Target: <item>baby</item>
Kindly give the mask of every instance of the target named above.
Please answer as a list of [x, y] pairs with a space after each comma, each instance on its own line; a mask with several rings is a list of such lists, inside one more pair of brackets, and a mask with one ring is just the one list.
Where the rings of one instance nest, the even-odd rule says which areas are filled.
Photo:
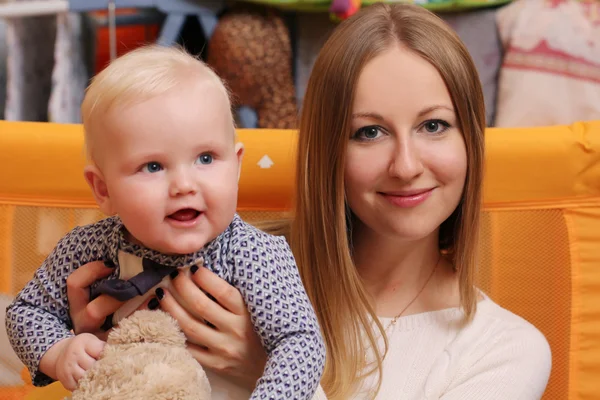
[[[83, 172], [101, 211], [111, 216], [93, 224], [75, 228], [63, 238], [7, 310], [6, 327], [14, 350], [29, 369], [35, 385], [46, 385], [58, 378], [69, 390], [93, 364], [103, 343], [91, 334], [73, 335], [66, 292], [66, 278], [80, 266], [98, 259], [116, 267], [111, 277], [92, 285], [92, 297], [104, 293], [136, 304], [113, 318], [113, 323], [126, 316], [148, 297], [159, 282], [177, 269], [189, 268], [193, 273], [201, 263], [236, 287], [243, 296], [255, 327], [268, 355], [268, 362], [251, 398], [310, 399], [318, 387], [325, 363], [325, 348], [316, 316], [304, 289], [291, 252], [285, 239], [269, 235], [242, 221], [236, 213], [239, 176], [244, 147], [235, 141], [235, 131], [228, 92], [217, 75], [203, 63], [180, 49], [156, 46], [148, 46], [130, 52], [116, 60], [93, 79], [81, 106], [89, 164]], [[40, 370], [40, 361], [45, 355], [44, 366], [53, 365], [47, 370]]]

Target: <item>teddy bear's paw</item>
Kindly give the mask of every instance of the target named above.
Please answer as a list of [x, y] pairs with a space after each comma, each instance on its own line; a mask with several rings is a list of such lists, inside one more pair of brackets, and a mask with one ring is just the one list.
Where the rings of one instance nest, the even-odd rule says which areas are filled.
[[108, 337], [107, 343], [112, 344], [153, 343], [158, 343], [171, 346], [185, 347], [186, 338], [180, 329], [178, 324], [171, 316], [164, 312], [159, 310], [154, 311], [146, 310], [139, 310], [120, 322], [118, 327], [112, 330]]

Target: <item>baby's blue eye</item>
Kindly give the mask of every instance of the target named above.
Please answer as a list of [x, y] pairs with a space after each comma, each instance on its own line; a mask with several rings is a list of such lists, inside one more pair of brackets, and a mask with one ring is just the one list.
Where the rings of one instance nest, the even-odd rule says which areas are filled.
[[213, 158], [211, 154], [203, 154], [198, 157], [199, 164], [211, 164], [213, 160]]
[[144, 166], [142, 170], [147, 172], [152, 173], [158, 172], [162, 170], [162, 166], [157, 162], [149, 162]]

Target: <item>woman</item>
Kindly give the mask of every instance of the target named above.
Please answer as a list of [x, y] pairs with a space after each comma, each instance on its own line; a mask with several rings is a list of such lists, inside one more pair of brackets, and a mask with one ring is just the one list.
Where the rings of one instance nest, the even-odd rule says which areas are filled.
[[[436, 16], [417, 6], [375, 4], [339, 25], [325, 45], [316, 61], [305, 96], [300, 126], [294, 220], [286, 230], [308, 293], [316, 309], [326, 342], [328, 358], [322, 384], [328, 399], [368, 398], [389, 399], [540, 399], [550, 372], [551, 356], [546, 339], [530, 324], [498, 306], [473, 286], [480, 213], [485, 119], [482, 91], [473, 62], [457, 36]], [[149, 304], [150, 308], [160, 307], [178, 319], [191, 344], [190, 349], [202, 365], [232, 376], [244, 377], [250, 387], [264, 356], [251, 332], [241, 300], [230, 287], [205, 270], [191, 278], [174, 282], [180, 295], [197, 307], [184, 311], [169, 293]], [[73, 318], [90, 331], [116, 306], [103, 299], [87, 306], [84, 295], [70, 296], [76, 314], [96, 313], [98, 318]], [[89, 266], [72, 283], [73, 290], [84, 287], [99, 266]], [[217, 327], [212, 329], [198, 322], [201, 316]], [[211, 301], [196, 286], [213, 295], [219, 304]]]

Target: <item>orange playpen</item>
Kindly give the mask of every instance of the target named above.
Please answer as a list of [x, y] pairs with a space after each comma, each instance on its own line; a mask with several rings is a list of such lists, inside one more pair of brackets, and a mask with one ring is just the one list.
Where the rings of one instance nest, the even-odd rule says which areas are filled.
[[[600, 121], [562, 126], [519, 129], [489, 129], [486, 133], [487, 149], [481, 263], [477, 282], [496, 302], [529, 320], [545, 334], [552, 348], [554, 362], [545, 400], [600, 399], [600, 386], [596, 383], [600, 372]], [[69, 228], [101, 218], [82, 176], [83, 158], [81, 126], [34, 123], [12, 123], [0, 121], [0, 287], [0, 292], [9, 299], [21, 288], [57, 241]], [[239, 139], [247, 145], [240, 185], [239, 210], [249, 220], [277, 216], [289, 209], [293, 197], [292, 188], [296, 134], [292, 131], [240, 130]], [[17, 378], [14, 383], [0, 387], [0, 399], [59, 399], [66, 393], [58, 386], [36, 390], [19, 378], [20, 371], [12, 371]], [[0, 355], [12, 352], [6, 343], [0, 343]]]

